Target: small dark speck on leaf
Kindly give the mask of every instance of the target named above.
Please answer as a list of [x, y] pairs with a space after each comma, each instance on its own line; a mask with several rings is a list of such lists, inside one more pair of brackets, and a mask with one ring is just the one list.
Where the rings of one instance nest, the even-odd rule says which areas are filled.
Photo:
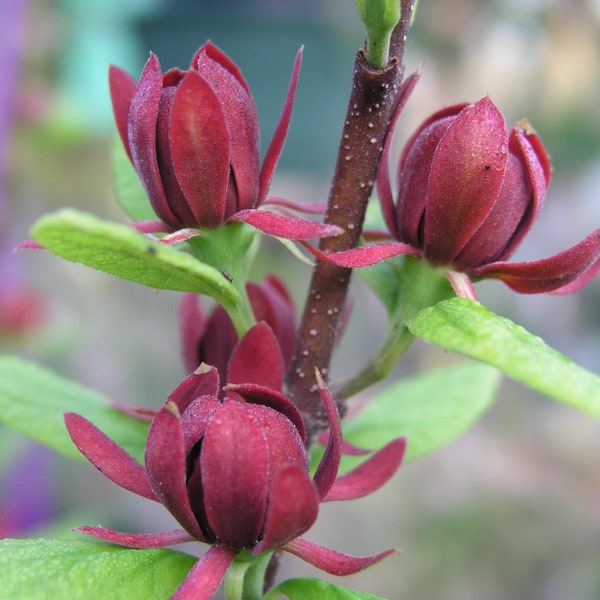
[[232, 281], [233, 283], [233, 277], [227, 272], [223, 270], [219, 270], [220, 272], [227, 281], [231, 283]]
[[151, 246], [148, 246], [147, 250], [149, 254], [156, 254], [157, 251], [155, 247]]

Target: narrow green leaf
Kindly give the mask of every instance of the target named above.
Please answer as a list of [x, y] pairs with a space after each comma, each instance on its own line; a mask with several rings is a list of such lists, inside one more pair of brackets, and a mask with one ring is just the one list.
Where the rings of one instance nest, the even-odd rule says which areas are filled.
[[506, 318], [494, 314], [477, 302], [460, 298], [453, 298], [439, 303], [421, 312], [409, 322], [409, 328], [414, 335], [444, 348], [465, 354], [494, 366], [513, 378], [541, 393], [600, 418], [600, 377], [586, 370], [544, 343], [542, 339]]
[[100, 394], [64, 378], [38, 365], [24, 361], [14, 356], [0, 355], [0, 420], [9, 427], [70, 457], [84, 459], [70, 440], [63, 421], [63, 413], [72, 411], [82, 414], [141, 462], [143, 457], [148, 428], [149, 424], [130, 417], [111, 407], [108, 400]]
[[387, 600], [382, 597], [359, 591], [313, 578], [294, 578], [285, 581], [273, 588], [265, 595], [264, 600], [276, 600], [283, 595], [287, 596], [291, 600]]
[[0, 600], [55, 600], [59, 599], [78, 600], [158, 600], [170, 598], [194, 563], [196, 559], [191, 556], [169, 550], [159, 549], [143, 550], [126, 548], [89, 541], [71, 541], [48, 539], [0, 540]]
[[378, 393], [360, 413], [343, 423], [344, 438], [361, 447], [377, 449], [393, 439], [403, 436], [408, 437], [407, 459], [412, 459], [437, 449], [451, 442], [471, 426], [493, 402], [500, 378], [498, 371], [486, 365], [469, 361], [431, 371], [421, 375], [394, 383]]
[[126, 153], [121, 140], [119, 136], [115, 136], [112, 151], [112, 164], [115, 186], [115, 192], [120, 205], [124, 211], [133, 221], [156, 220], [157, 217], [151, 205], [145, 190]]
[[197, 293], [209, 295], [228, 307], [235, 306], [241, 302], [239, 294], [223, 274], [216, 269], [168, 245], [154, 241], [126, 225], [107, 221], [86, 213], [72, 209], [63, 209], [43, 217], [34, 224], [31, 231], [32, 237], [45, 248], [55, 254], [70, 261], [81, 263], [107, 273], [154, 288]]

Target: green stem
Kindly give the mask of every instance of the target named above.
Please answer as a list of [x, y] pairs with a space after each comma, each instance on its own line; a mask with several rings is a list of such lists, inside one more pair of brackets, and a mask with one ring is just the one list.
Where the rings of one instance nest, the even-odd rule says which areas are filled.
[[223, 585], [223, 590], [226, 600], [262, 600], [263, 596], [264, 583], [265, 575], [272, 553], [268, 552], [255, 556], [247, 552], [241, 552], [235, 559], [227, 571]]
[[383, 345], [377, 355], [370, 360], [360, 373], [343, 384], [335, 391], [338, 398], [345, 399], [386, 378], [415, 338], [405, 325], [421, 310], [455, 295], [446, 275], [447, 268], [432, 267], [427, 261], [407, 256], [389, 262], [395, 262], [393, 271], [398, 281], [397, 296], [390, 311], [388, 325]]
[[257, 231], [242, 223], [234, 223], [211, 230], [205, 230], [202, 235], [188, 240], [191, 254], [195, 257], [219, 270], [222, 274], [238, 292], [241, 299], [238, 303], [225, 302], [220, 298], [216, 298], [227, 312], [233, 323], [239, 337], [242, 337], [255, 322], [255, 320], [247, 294], [246, 287], [248, 272], [255, 256], [260, 242], [260, 236]]

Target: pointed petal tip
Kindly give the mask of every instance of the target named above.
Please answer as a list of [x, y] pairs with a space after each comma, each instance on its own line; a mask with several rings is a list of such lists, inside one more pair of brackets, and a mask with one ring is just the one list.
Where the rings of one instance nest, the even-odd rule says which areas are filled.
[[303, 560], [328, 573], [338, 576], [345, 576], [353, 574], [363, 570], [371, 566], [389, 556], [397, 554], [398, 550], [394, 549], [390, 549], [374, 555], [368, 556], [355, 556], [329, 549], [318, 545], [301, 538], [297, 538], [286, 544], [282, 549], [295, 555]]
[[142, 549], [160, 548], [196, 540], [192, 536], [182, 529], [153, 534], [140, 534], [121, 532], [100, 526], [81, 526], [73, 529], [73, 531], [84, 534], [121, 546]]
[[318, 239], [326, 237], [334, 237], [342, 234], [344, 230], [334, 225], [323, 224], [294, 217], [286, 217], [266, 210], [250, 209], [246, 209], [236, 212], [228, 221], [228, 223], [237, 221], [245, 223], [268, 235], [280, 238], [295, 240]]

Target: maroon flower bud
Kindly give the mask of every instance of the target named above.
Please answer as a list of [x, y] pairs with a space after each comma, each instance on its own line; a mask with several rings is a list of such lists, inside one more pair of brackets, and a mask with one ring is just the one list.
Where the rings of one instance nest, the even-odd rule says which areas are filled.
[[384, 216], [391, 235], [399, 242], [385, 243], [327, 256], [318, 255], [341, 266], [365, 266], [402, 254], [421, 256], [435, 266], [448, 267], [448, 277], [460, 296], [471, 286], [455, 274], [459, 272], [476, 279], [486, 277], [499, 278], [519, 293], [573, 292], [590, 281], [600, 267], [600, 228], [566, 251], [545, 259], [523, 263], [506, 262], [531, 228], [539, 215], [550, 179], [550, 161], [538, 137], [525, 120], [507, 132], [503, 116], [489, 98], [485, 97], [473, 105], [460, 104], [440, 110], [424, 122], [406, 144], [397, 170], [398, 190], [394, 201], [387, 173], [391, 135], [387, 135], [378, 182]]
[[[238, 340], [233, 324], [224, 309], [217, 305], [208, 316], [202, 308], [198, 294], [184, 294], [180, 305], [179, 322], [182, 357], [186, 372], [191, 373], [203, 362], [215, 366], [223, 378], [227, 378], [227, 367], [234, 348]], [[263, 321], [268, 324], [277, 338], [281, 352], [285, 370], [289, 365], [295, 345], [296, 313], [293, 301], [287, 289], [281, 280], [274, 275], [269, 275], [259, 284], [248, 282], [246, 287], [252, 310], [257, 322]]]
[[219, 375], [216, 369], [203, 364], [173, 391], [166, 403], [155, 415], [149, 431], [143, 467], [86, 419], [73, 413], [65, 415], [67, 429], [76, 446], [103, 474], [125, 489], [162, 503], [182, 526], [181, 530], [152, 534], [128, 534], [100, 527], [81, 527], [79, 531], [121, 545], [142, 548], [167, 546], [185, 541], [197, 540], [214, 545], [192, 570], [174, 597], [209, 599], [218, 587], [226, 569], [239, 551], [248, 550], [255, 554], [276, 549], [288, 551], [326, 571], [338, 575], [350, 574], [363, 569], [393, 552], [387, 551], [370, 557], [354, 557], [321, 547], [298, 537], [310, 528], [316, 519], [320, 502], [353, 499], [369, 494], [385, 483], [400, 466], [405, 447], [405, 439], [394, 440], [353, 471], [337, 478], [342, 449], [341, 423], [335, 402], [318, 373], [317, 383], [330, 423], [330, 436], [323, 458], [313, 477], [309, 475], [304, 423], [295, 405], [279, 391], [283, 369], [278, 343], [271, 329], [263, 322], [251, 328], [234, 349], [229, 365], [229, 382], [224, 400], [219, 399]]
[[259, 127], [255, 104], [247, 84], [237, 66], [212, 43], [208, 42], [197, 51], [188, 70], [173, 69], [163, 74], [157, 57], [151, 53], [138, 82], [120, 68], [111, 66], [109, 73], [110, 90], [117, 127], [126, 151], [148, 194], [151, 205], [161, 221], [172, 230], [188, 228], [213, 228], [231, 220], [244, 221], [270, 234], [290, 238], [318, 237], [340, 233], [336, 228], [255, 210], [264, 202], [287, 133], [301, 61], [301, 50], [297, 55], [288, 92], [281, 115], [262, 165], [259, 170]]

